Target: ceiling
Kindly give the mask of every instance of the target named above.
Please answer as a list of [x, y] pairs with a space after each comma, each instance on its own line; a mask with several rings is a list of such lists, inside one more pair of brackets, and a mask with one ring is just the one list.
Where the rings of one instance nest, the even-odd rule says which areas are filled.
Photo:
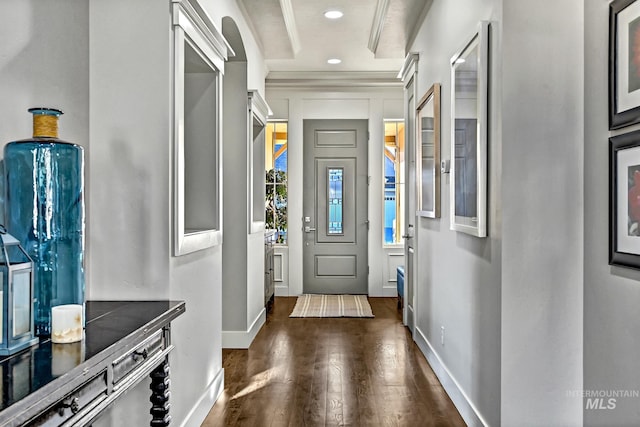
[[[407, 48], [412, 42], [419, 25], [430, 7], [432, 0], [237, 0], [264, 55], [268, 69], [267, 84], [319, 81], [343, 82], [350, 85], [357, 81], [379, 82], [397, 80], [397, 75], [404, 62]], [[324, 11], [336, 9], [345, 13], [342, 18], [331, 20], [324, 17]], [[343, 61], [336, 66], [326, 63], [329, 58], [338, 58]]]

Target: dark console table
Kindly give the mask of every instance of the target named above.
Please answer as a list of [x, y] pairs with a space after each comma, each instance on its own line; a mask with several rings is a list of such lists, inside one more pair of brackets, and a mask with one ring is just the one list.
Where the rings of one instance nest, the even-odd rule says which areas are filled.
[[88, 426], [109, 406], [130, 388], [147, 376], [151, 376], [151, 426], [168, 426], [170, 422], [169, 407], [169, 371], [168, 354], [173, 349], [170, 338], [170, 322], [186, 311], [183, 301], [87, 301], [86, 306], [86, 318], [85, 339], [81, 342], [69, 344], [53, 344], [49, 339], [41, 340], [39, 344], [12, 356], [0, 358], [0, 427], [17, 426]]

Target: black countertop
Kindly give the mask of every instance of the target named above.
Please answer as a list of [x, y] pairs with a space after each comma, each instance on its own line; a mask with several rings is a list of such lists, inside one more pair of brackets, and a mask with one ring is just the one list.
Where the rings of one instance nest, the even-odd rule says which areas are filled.
[[113, 352], [113, 347], [120, 345], [129, 345], [137, 339], [144, 339], [147, 333], [170, 321], [185, 311], [184, 301], [86, 301], [86, 317], [85, 338], [80, 342], [69, 344], [53, 344], [49, 338], [41, 338], [39, 343], [16, 354], [0, 358], [0, 412], [25, 397], [36, 392], [60, 377], [82, 374], [84, 368], [93, 364], [90, 360]]

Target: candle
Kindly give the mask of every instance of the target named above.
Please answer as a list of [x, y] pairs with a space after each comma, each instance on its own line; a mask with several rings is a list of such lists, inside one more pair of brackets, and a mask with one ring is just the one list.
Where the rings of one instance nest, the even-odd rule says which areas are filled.
[[83, 306], [78, 304], [66, 304], [52, 307], [52, 325], [51, 338], [53, 343], [69, 343], [82, 340], [83, 336]]

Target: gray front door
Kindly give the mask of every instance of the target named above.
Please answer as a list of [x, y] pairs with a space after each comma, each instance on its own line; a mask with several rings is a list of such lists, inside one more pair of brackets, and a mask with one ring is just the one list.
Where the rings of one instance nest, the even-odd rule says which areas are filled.
[[303, 237], [303, 292], [308, 293], [343, 294], [368, 294], [368, 263], [367, 258], [368, 224], [367, 206], [368, 184], [367, 164], [368, 120], [304, 120], [304, 128]]

